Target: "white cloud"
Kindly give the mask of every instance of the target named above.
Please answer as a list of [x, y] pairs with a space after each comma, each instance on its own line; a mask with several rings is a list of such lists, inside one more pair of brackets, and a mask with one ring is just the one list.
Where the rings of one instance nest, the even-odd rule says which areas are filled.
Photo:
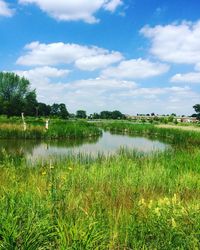
[[81, 108], [86, 110], [90, 113], [95, 112], [99, 112], [103, 110], [121, 110], [122, 112], [130, 114], [155, 112], [156, 113], [166, 113], [164, 114], [175, 112], [179, 114], [190, 114], [193, 112], [192, 107], [194, 103], [198, 103], [200, 96], [194, 92], [187, 86], [181, 87], [174, 86], [166, 88], [158, 87], [154, 87], [150, 88], [141, 86], [132, 81], [127, 81], [118, 79], [105, 79], [99, 78], [79, 80], [70, 82], [66, 82], [64, 78], [62, 82], [52, 78], [64, 77], [69, 73], [68, 70], [61, 70], [49, 67], [43, 67], [25, 71], [14, 71], [17, 73], [26, 77], [31, 81], [32, 87], [36, 88], [39, 101], [51, 104], [55, 102], [59, 103], [64, 102], [71, 113]]
[[[90, 92], [91, 90], [94, 91], [100, 91], [101, 93], [105, 91], [109, 91], [128, 90], [133, 89], [137, 87], [136, 83], [132, 81], [119, 80], [113, 79], [106, 79], [98, 78], [82, 80], [78, 80], [73, 82], [68, 82], [66, 83], [60, 82], [60, 79], [58, 80], [59, 82], [55, 84], [52, 83], [52, 78], [58, 78], [66, 76], [71, 72], [68, 70], [66, 70], [49, 67], [45, 66], [47, 67], [41, 67], [23, 71], [22, 70], [18, 70], [14, 71], [15, 73], [28, 79], [31, 83], [32, 87], [38, 89], [36, 90], [40, 90], [46, 88], [47, 90], [52, 89], [53, 91], [60, 88], [62, 85], [62, 91], [66, 86], [66, 91], [78, 91], [82, 90]], [[63, 92], [59, 94], [64, 94]]]
[[50, 79], [53, 78], [58, 78], [66, 76], [70, 73], [70, 71], [66, 69], [59, 69], [51, 67], [46, 66], [44, 67], [40, 67], [25, 71], [19, 70], [15, 71], [15, 73], [28, 79], [31, 83], [33, 88], [40, 88], [44, 83], [46, 87], [46, 84], [50, 83]]
[[5, 1], [1, 0], [0, 1], [0, 16], [10, 17], [13, 16], [14, 12], [12, 9], [10, 9], [8, 5]]
[[[174, 112], [180, 115], [185, 114], [192, 114], [193, 112], [192, 106], [199, 101], [200, 95], [196, 93], [186, 86], [184, 87], [179, 87], [173, 86], [175, 87], [169, 87], [163, 88], [159, 87], [147, 88], [139, 87], [129, 91], [119, 92], [121, 93], [113, 96], [113, 102], [116, 98], [121, 104], [122, 110], [126, 110], [127, 113], [131, 114], [142, 113], [144, 114], [154, 112], [160, 114], [169, 114]], [[128, 106], [126, 105], [128, 102]]]
[[200, 71], [200, 63], [197, 63], [195, 66], [195, 70]]
[[140, 58], [139, 59], [135, 59], [124, 61], [122, 61], [119, 65], [115, 67], [111, 67], [102, 71], [102, 75], [106, 77], [122, 78], [127, 79], [139, 79], [151, 77], [159, 75], [166, 73], [169, 69], [169, 66], [165, 64], [151, 62], [148, 60], [144, 60]]
[[113, 63], [115, 63], [123, 59], [123, 56], [119, 52], [109, 51], [98, 47], [92, 46], [89, 47], [76, 44], [67, 44], [60, 42], [58, 43], [44, 44], [37, 42], [33, 42], [25, 46], [25, 50], [27, 50], [26, 54], [18, 58], [17, 64], [21, 65], [32, 66], [40, 65], [38, 66], [50, 65], [67, 64], [74, 63], [79, 69], [92, 71], [99, 68], [103, 68]]
[[84, 70], [92, 71], [97, 69], [104, 68], [105, 68], [114, 63], [121, 61], [123, 58], [123, 56], [118, 52], [111, 52], [110, 54], [108, 53], [100, 54], [95, 56], [87, 57], [83, 57], [77, 60], [76, 60], [75, 64], [79, 69]]
[[[118, 109], [125, 113], [129, 114], [144, 113], [149, 113], [153, 112], [161, 114], [169, 114], [175, 112], [178, 114], [192, 114], [193, 110], [192, 107], [194, 103], [198, 103], [200, 96], [194, 92], [188, 87], [173, 87], [163, 88], [159, 87], [145, 88], [138, 85], [133, 85], [132, 87], [120, 88], [117, 92], [117, 89], [111, 89], [106, 87], [102, 89], [98, 87], [96, 88], [92, 87], [88, 87], [88, 85], [82, 86], [81, 89], [79, 85], [75, 86], [74, 90], [67, 94], [68, 98], [71, 102], [66, 103], [70, 109], [78, 107], [83, 107], [90, 112], [106, 110], [114, 110]], [[107, 81], [111, 81], [108, 78]], [[87, 82], [85, 79], [85, 83]]]
[[180, 83], [200, 83], [200, 72], [189, 72], [191, 73], [182, 74], [178, 74], [174, 75], [171, 79], [171, 82]]
[[200, 62], [200, 21], [195, 23], [187, 22], [183, 22], [180, 24], [174, 24], [163, 26], [159, 25], [152, 28], [148, 26], [144, 27], [141, 31], [142, 34], [151, 40], [152, 46], [151, 44], [150, 52], [161, 60], [174, 63], [195, 64]]
[[122, 5], [122, 0], [56, 0], [58, 1], [52, 0], [19, 0], [19, 3], [24, 4], [36, 4], [41, 10], [45, 12], [49, 15], [57, 20], [70, 21], [74, 21], [81, 20], [87, 23], [95, 23], [99, 21], [95, 16], [94, 16], [96, 12], [102, 9], [107, 11], [114, 12], [118, 6]]
[[118, 6], [122, 5], [122, 3], [123, 5], [122, 0], [110, 0], [112, 1], [107, 1], [105, 5], [104, 6], [105, 9], [109, 11], [114, 12]]
[[20, 73], [18, 74], [22, 75], [26, 77], [30, 77], [33, 78], [38, 76], [40, 77], [51, 78], [55, 78], [64, 76], [68, 75], [70, 71], [66, 69], [59, 69], [51, 67], [46, 66], [44, 67], [40, 67], [36, 68], [26, 71], [16, 71], [16, 73]]
[[124, 93], [125, 96], [134, 97], [139, 97], [148, 99], [152, 99], [163, 96], [164, 95], [174, 95], [187, 94], [187, 93], [192, 90], [188, 87], [187, 86], [183, 87], [179, 87], [173, 86], [175, 87], [164, 87], [166, 88], [159, 87], [155, 87], [149, 88], [145, 87], [140, 87], [133, 89], [130, 91], [126, 93]]
[[112, 90], [126, 90], [135, 89], [137, 85], [135, 82], [131, 81], [118, 80], [114, 79], [108, 79], [96, 78], [94, 79], [80, 80], [73, 83], [73, 88], [84, 89], [91, 89], [95, 90], [96, 89], [105, 91]]

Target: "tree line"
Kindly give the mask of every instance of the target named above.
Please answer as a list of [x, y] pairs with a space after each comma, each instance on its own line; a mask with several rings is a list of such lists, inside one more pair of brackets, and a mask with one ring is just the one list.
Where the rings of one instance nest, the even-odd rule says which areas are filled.
[[[8, 117], [15, 116], [20, 116], [22, 112], [27, 116], [37, 116], [35, 117], [41, 116], [50, 117], [48, 116], [58, 117], [63, 119], [74, 118], [81, 118], [83, 119], [87, 118], [87, 113], [83, 110], [79, 110], [74, 114], [70, 114], [67, 109], [65, 103], [55, 103], [52, 105], [48, 105], [44, 103], [37, 101], [36, 91], [31, 89], [29, 81], [23, 77], [21, 77], [14, 73], [6, 72], [0, 72], [0, 115], [7, 115]], [[109, 112], [111, 111], [103, 111], [99, 114], [95, 113], [95, 114], [89, 116], [89, 118], [94, 119], [121, 119], [126, 117], [121, 112], [117, 111]]]
[[28, 80], [13, 73], [8, 73], [0, 72], [0, 115], [7, 115], [8, 117], [13, 116], [19, 116], [23, 113], [28, 116], [57, 116], [65, 119], [69, 117], [69, 113], [66, 108], [65, 104], [61, 103], [59, 104], [47, 105], [44, 103], [38, 102], [37, 99], [36, 91], [30, 89], [30, 83]]
[[35, 90], [31, 90], [29, 81], [23, 77], [18, 76], [14, 73], [6, 72], [0, 72], [0, 115], [7, 115], [8, 117], [15, 116], [21, 116], [21, 113], [23, 113], [27, 116], [33, 116], [58, 117], [64, 119], [68, 119], [69, 117], [86, 118], [86, 112], [82, 110], [78, 110], [75, 115], [69, 113], [64, 103], [55, 103], [52, 105], [48, 105], [44, 103], [37, 101], [37, 96]]
[[95, 113], [90, 115], [89, 118], [92, 119], [126, 119], [126, 115], [122, 114], [120, 111], [116, 110], [114, 111], [103, 111], [99, 113]]
[[[28, 116], [49, 116], [58, 117], [63, 119], [74, 118], [80, 118], [84, 119], [88, 117], [88, 118], [93, 119], [126, 119], [126, 116], [117, 110], [113, 111], [103, 111], [99, 113], [95, 113], [88, 116], [87, 115], [86, 111], [82, 110], [78, 110], [75, 114], [70, 114], [67, 109], [64, 103], [55, 103], [52, 105], [48, 105], [44, 103], [37, 101], [37, 96], [35, 90], [31, 90], [29, 81], [23, 77], [18, 76], [14, 73], [6, 72], [0, 72], [0, 115], [7, 115], [8, 117], [13, 116], [19, 116], [23, 113]], [[200, 104], [193, 105], [193, 107], [196, 113], [191, 116], [195, 116], [200, 120]], [[151, 115], [155, 115], [153, 112]]]

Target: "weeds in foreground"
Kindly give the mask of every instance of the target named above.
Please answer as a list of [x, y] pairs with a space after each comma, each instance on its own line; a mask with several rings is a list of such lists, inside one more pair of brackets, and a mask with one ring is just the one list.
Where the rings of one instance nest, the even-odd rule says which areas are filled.
[[42, 165], [38, 163], [30, 168], [23, 160], [15, 164], [8, 158], [0, 163], [0, 180], [1, 184], [0, 197], [0, 249], [200, 249], [200, 168], [200, 151], [196, 147], [192, 152], [187, 150], [171, 151], [149, 155], [140, 155], [134, 152], [124, 150], [117, 155], [109, 157], [100, 157], [96, 159], [81, 156], [75, 161], [72, 156], [62, 161]]

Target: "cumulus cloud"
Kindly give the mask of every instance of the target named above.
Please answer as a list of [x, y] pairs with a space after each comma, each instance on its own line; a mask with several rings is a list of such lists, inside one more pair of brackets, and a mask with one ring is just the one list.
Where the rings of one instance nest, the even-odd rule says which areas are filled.
[[96, 78], [94, 79], [80, 80], [73, 83], [73, 88], [83, 89], [90, 89], [107, 90], [105, 91], [112, 90], [124, 90], [124, 89], [128, 90], [133, 89], [137, 87], [137, 85], [135, 82], [131, 81], [120, 80], [114, 79], [108, 79]]
[[[103, 79], [99, 78], [89, 79], [85, 79], [74, 81], [68, 82], [63, 79], [63, 81], [60, 79], [52, 79], [68, 75], [68, 70], [60, 70], [55, 68], [47, 67], [42, 67], [24, 71], [14, 71], [18, 74], [25, 77], [30, 80], [32, 88], [36, 89], [39, 101], [45, 102], [50, 104], [56, 102], [61, 102], [66, 103], [70, 110], [74, 111], [79, 108], [84, 108], [91, 112], [97, 110], [105, 108], [107, 104], [111, 105], [112, 95], [115, 93], [119, 93], [122, 91], [129, 91], [136, 88], [137, 84], [132, 81], [127, 81], [111, 79]], [[115, 104], [113, 102], [113, 109]]]
[[9, 17], [13, 16], [14, 12], [14, 10], [9, 8], [8, 3], [4, 2], [6, 1], [0, 0], [0, 16]]
[[166, 88], [158, 87], [154, 87], [150, 88], [146, 87], [139, 87], [138, 85], [138, 88], [133, 89], [130, 91], [122, 94], [125, 96], [134, 97], [139, 97], [147, 99], [155, 99], [155, 100], [159, 97], [163, 98], [164, 95], [184, 95], [191, 91], [191, 89], [190, 88], [186, 86], [182, 87], [175, 87], [177, 86], [171, 87], [164, 87]]
[[122, 5], [122, 0], [67, 0], [56, 0], [58, 1], [52, 0], [19, 0], [19, 3], [24, 4], [36, 4], [41, 10], [45, 12], [49, 15], [57, 20], [70, 21], [76, 21], [81, 20], [87, 23], [95, 23], [99, 21], [95, 16], [94, 16], [97, 11], [102, 10], [106, 10], [112, 12], [114, 12], [118, 6]]
[[200, 71], [200, 63], [197, 63], [195, 66], [195, 70]]
[[122, 91], [117, 95], [113, 95], [113, 101], [116, 97], [124, 108], [128, 102], [128, 105], [125, 110], [130, 114], [136, 113], [147, 113], [154, 112], [160, 114], [168, 114], [172, 113], [183, 114], [190, 114], [194, 111], [192, 109], [193, 103], [198, 103], [200, 95], [196, 93], [190, 88], [186, 86], [182, 87], [176, 87], [178, 86], [164, 88], [158, 87], [147, 88], [148, 87], [139, 87], [128, 91]]
[[123, 58], [123, 56], [118, 52], [110, 52], [112, 53], [108, 53], [100, 54], [95, 56], [83, 57], [75, 61], [75, 65], [78, 66], [76, 67], [82, 70], [86, 70], [91, 71], [102, 68], [105, 68], [112, 64], [116, 63], [122, 60]]
[[152, 28], [148, 26], [145, 27], [140, 31], [143, 35], [151, 40], [151, 45], [150, 52], [157, 57], [162, 60], [168, 62], [176, 63], [193, 64], [200, 63], [200, 21], [195, 23], [189, 22], [183, 22], [180, 24], [172, 24], [164, 26], [159, 25]]
[[182, 74], [178, 74], [174, 75], [171, 79], [171, 82], [180, 83], [200, 83], [200, 72], [189, 72], [191, 73]]
[[179, 87], [175, 86], [171, 87], [152, 87], [150, 88], [141, 86], [133, 81], [127, 81], [119, 79], [111, 79], [93, 78], [74, 81], [69, 81], [58, 79], [60, 77], [64, 77], [68, 75], [69, 71], [48, 67], [42, 67], [26, 71], [14, 71], [17, 73], [29, 79], [32, 85], [37, 91], [39, 101], [51, 104], [55, 102], [62, 102], [66, 104], [71, 113], [76, 111], [76, 110], [81, 108], [86, 110], [91, 113], [109, 109], [111, 110], [118, 109], [125, 113], [131, 114], [156, 112], [157, 113], [169, 113], [176, 112], [180, 114], [185, 113], [191, 114], [192, 110], [192, 106], [197, 103], [200, 97], [197, 93], [193, 92], [188, 86]]
[[[93, 90], [107, 91], [124, 90], [128, 90], [136, 88], [137, 84], [133, 81], [129, 81], [113, 79], [92, 78], [90, 79], [85, 79], [87, 80], [82, 79], [77, 81], [64, 83], [59, 80], [59, 84], [54, 84], [56, 85], [52, 88], [56, 88], [59, 86], [66, 86], [67, 90], [67, 91], [72, 90], [80, 90], [87, 89], [88, 91]], [[40, 89], [42, 85], [44, 87], [45, 85], [47, 89], [49, 89], [48, 85], [52, 83], [52, 78], [60, 78], [66, 76], [70, 73], [70, 71], [66, 69], [59, 69], [51, 67], [39, 67], [29, 70], [19, 70], [13, 71], [17, 74], [26, 78], [31, 81], [32, 87], [39, 89]]]
[[65, 64], [75, 63], [75, 64], [79, 69], [92, 71], [93, 70], [106, 67], [111, 64], [115, 63], [123, 59], [123, 57], [120, 52], [108, 51], [108, 50], [93, 46], [84, 46], [76, 44], [71, 44], [67, 43], [67, 44], [60, 42], [58, 43], [44, 44], [37, 42], [33, 42], [25, 46], [26, 54], [18, 58], [17, 64], [21, 65], [32, 66], [37, 66]]
[[135, 59], [124, 61], [123, 61], [117, 66], [108, 68], [102, 71], [102, 76], [107, 77], [121, 78], [128, 79], [139, 79], [151, 77], [159, 75], [166, 73], [169, 69], [169, 66], [165, 64], [152, 62], [148, 60], [144, 60], [140, 58], [139, 59]]
[[122, 5], [122, 3], [123, 5], [122, 0], [110, 0], [112, 1], [107, 1], [104, 6], [105, 9], [109, 11], [114, 12], [118, 6]]
[[51, 67], [46, 66], [44, 67], [39, 67], [29, 70], [24, 70], [26, 71], [20, 70], [15, 71], [15, 73], [26, 78], [26, 79], [30, 80], [31, 83], [33, 88], [42, 88], [40, 87], [44, 84], [45, 86], [49, 83], [51, 78], [58, 78], [66, 76], [70, 73], [70, 71], [66, 69], [59, 69]]

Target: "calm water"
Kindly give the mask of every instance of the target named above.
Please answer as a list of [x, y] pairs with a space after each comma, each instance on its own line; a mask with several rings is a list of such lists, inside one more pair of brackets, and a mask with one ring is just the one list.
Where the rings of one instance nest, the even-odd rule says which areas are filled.
[[85, 140], [50, 141], [46, 142], [42, 141], [25, 140], [0, 140], [0, 150], [5, 149], [8, 153], [13, 154], [21, 153], [25, 154], [27, 159], [33, 161], [43, 159], [49, 159], [59, 157], [63, 157], [69, 154], [77, 154], [81, 153], [93, 155], [102, 154], [108, 155], [109, 154], [116, 154], [120, 148], [126, 148], [136, 150], [139, 152], [148, 153], [155, 151], [164, 151], [170, 146], [157, 140], [153, 140], [142, 137], [133, 137], [126, 135], [112, 134], [108, 132], [103, 132], [102, 137], [98, 138], [92, 138]]

